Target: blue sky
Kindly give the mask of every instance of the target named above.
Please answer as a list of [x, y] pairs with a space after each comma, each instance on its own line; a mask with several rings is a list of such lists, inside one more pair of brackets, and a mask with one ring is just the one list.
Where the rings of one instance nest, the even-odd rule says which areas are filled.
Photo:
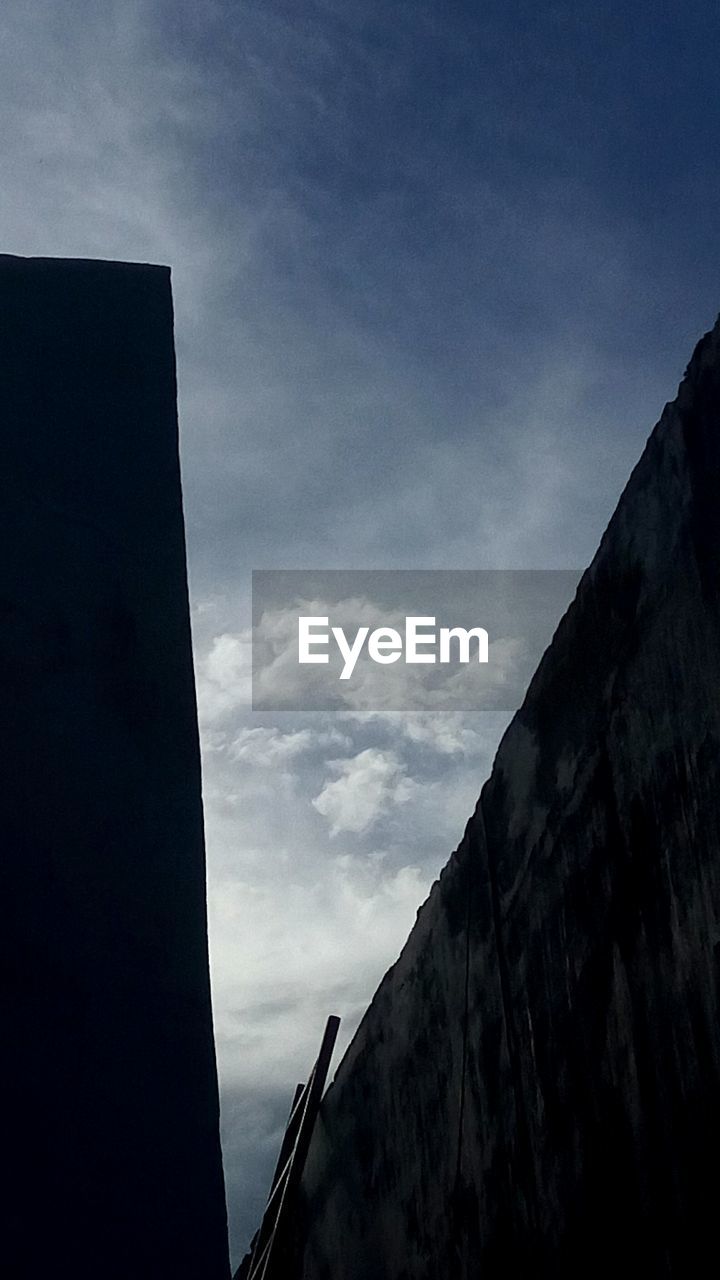
[[718, 9], [710, 3], [381, 3], [360, 1], [82, 0], [5, 0], [0, 21], [2, 251], [170, 262], [175, 290], [183, 468], [205, 772], [212, 949], [232, 1234], [236, 1253], [255, 1227], [288, 1098], [313, 1055], [326, 1012], [343, 1014], [346, 1036], [411, 926], [418, 905], [458, 838], [488, 769], [504, 719], [469, 717], [429, 725], [420, 718], [257, 717], [247, 706], [249, 570], [272, 567], [573, 567], [587, 563], [647, 434], [674, 391], [695, 341], [713, 322], [720, 303]]

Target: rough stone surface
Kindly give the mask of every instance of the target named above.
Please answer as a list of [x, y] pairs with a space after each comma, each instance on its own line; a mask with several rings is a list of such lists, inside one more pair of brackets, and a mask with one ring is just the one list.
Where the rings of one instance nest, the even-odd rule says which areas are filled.
[[2, 851], [3, 1087], [3, 1274], [16, 1280], [41, 1277], [226, 1280], [228, 1267], [208, 970], [201, 790], [178, 454], [170, 271], [134, 264], [3, 258], [0, 263], [0, 704], [4, 760], [0, 783]]
[[720, 928], [720, 327], [699, 343], [675, 403], [666, 406], [602, 541], [505, 737], [464, 838], [431, 894], [402, 954], [384, 980], [326, 1096], [304, 1179], [306, 1242], [298, 1273], [306, 1280], [436, 1280], [440, 1277], [591, 1277], [688, 1277], [708, 1274], [716, 1248], [720, 1115], [720, 1039], [718, 1031]]

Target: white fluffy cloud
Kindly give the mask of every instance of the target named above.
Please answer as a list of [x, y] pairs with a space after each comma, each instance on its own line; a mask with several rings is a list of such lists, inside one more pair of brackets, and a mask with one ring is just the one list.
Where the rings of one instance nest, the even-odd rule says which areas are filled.
[[223, 633], [213, 638], [210, 649], [196, 661], [196, 669], [198, 706], [201, 725], [215, 725], [239, 710], [250, 707], [252, 676], [251, 635], [249, 630], [237, 634]]
[[312, 801], [314, 808], [328, 820], [332, 836], [345, 832], [365, 832], [394, 805], [403, 804], [412, 798], [415, 784], [407, 777], [404, 765], [394, 753], [368, 748], [353, 757], [330, 761], [328, 767], [335, 779], [326, 782], [321, 791]]

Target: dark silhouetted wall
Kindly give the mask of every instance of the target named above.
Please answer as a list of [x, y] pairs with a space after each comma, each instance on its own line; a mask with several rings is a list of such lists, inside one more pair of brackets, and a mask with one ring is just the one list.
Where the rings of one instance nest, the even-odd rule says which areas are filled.
[[170, 272], [160, 267], [97, 262], [2, 258], [0, 264], [0, 635], [2, 914], [0, 937], [5, 997], [2, 1108], [5, 1184], [1, 1271], [13, 1280], [40, 1277], [225, 1280], [228, 1269], [208, 967], [201, 787], [179, 468]]

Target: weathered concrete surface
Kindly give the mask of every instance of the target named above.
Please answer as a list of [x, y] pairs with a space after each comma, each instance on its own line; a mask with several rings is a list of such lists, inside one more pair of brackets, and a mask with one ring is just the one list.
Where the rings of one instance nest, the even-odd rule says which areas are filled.
[[601, 544], [505, 738], [464, 839], [431, 894], [400, 959], [384, 980], [326, 1098], [304, 1181], [308, 1238], [299, 1272], [306, 1280], [436, 1280], [440, 1277], [684, 1277], [707, 1275], [716, 1249], [720, 1135], [720, 1041], [718, 1021], [720, 930], [720, 327], [699, 344], [678, 397], [662, 414]]
[[202, 805], [178, 456], [172, 310], [169, 270], [138, 265], [1, 258], [0, 277], [0, 708], [4, 761], [0, 779], [2, 855], [3, 1079], [1, 1095], [4, 1167], [2, 1272], [13, 1280], [41, 1277], [226, 1280], [228, 1267], [207, 955]]

